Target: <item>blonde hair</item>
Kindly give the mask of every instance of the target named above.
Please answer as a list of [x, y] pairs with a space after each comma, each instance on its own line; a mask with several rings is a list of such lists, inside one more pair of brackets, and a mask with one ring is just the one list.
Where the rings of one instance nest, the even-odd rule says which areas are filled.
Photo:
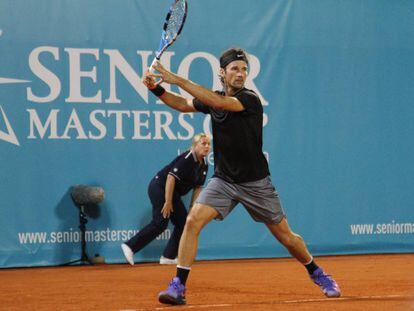
[[198, 134], [197, 134], [193, 137], [192, 142], [191, 148], [194, 148], [197, 143], [203, 138], [208, 138], [211, 142], [211, 140], [210, 136], [204, 133], [200, 133]]

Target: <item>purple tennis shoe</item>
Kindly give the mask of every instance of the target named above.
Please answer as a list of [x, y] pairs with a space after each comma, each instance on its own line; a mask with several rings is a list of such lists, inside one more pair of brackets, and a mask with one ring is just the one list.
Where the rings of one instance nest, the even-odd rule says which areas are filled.
[[160, 292], [158, 298], [161, 303], [165, 304], [178, 305], [182, 305], [186, 304], [185, 295], [185, 286], [183, 285], [178, 277], [174, 277], [168, 287], [167, 290]]
[[313, 282], [319, 286], [322, 290], [326, 297], [330, 298], [339, 297], [340, 297], [341, 293], [340, 289], [338, 285], [332, 277], [324, 272], [321, 268], [319, 268], [313, 272], [310, 276]]

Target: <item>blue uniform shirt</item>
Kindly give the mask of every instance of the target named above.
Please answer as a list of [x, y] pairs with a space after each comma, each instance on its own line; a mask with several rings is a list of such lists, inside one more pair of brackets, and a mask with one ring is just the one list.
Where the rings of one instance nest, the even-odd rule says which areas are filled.
[[166, 180], [168, 173], [176, 178], [174, 192], [181, 196], [185, 195], [192, 189], [198, 186], [203, 186], [207, 175], [208, 166], [204, 158], [203, 163], [199, 162], [194, 152], [189, 149], [178, 156], [170, 163], [160, 170], [155, 177], [158, 183], [164, 187], [165, 187]]

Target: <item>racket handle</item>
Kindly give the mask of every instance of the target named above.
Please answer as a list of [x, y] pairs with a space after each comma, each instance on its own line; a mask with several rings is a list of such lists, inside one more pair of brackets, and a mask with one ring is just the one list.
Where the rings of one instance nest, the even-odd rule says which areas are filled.
[[156, 62], [160, 59], [156, 58], [158, 57], [154, 57], [154, 58], [149, 68], [149, 72], [152, 73], [156, 72], [155, 71], [154, 67]]

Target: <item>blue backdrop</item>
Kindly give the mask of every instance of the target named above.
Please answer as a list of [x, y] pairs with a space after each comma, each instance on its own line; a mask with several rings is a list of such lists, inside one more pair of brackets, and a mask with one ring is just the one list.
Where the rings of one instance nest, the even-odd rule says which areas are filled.
[[[229, 46], [242, 46], [252, 55], [248, 86], [260, 94], [264, 107], [264, 148], [291, 227], [303, 236], [313, 254], [336, 254], [410, 252], [414, 251], [414, 146], [412, 139], [414, 132], [414, 2], [401, 0], [295, 1], [268, 0], [256, 1], [190, 0], [188, 18], [181, 37], [163, 56], [163, 63], [174, 71], [209, 88], [220, 88], [217, 77], [218, 55]], [[2, 0], [0, 4], [0, 267], [57, 265], [80, 257], [78, 211], [70, 199], [70, 187], [75, 184], [99, 185], [105, 189], [105, 201], [87, 219], [88, 255], [101, 254], [109, 263], [124, 262], [119, 245], [150, 220], [151, 208], [146, 192], [150, 178], [179, 152], [189, 147], [192, 134], [209, 130], [209, 120], [202, 114], [180, 114], [161, 104], [140, 82], [144, 68], [152, 61], [169, 1], [131, 0], [118, 1], [100, 0]], [[269, 257], [289, 256], [260, 223], [254, 223], [240, 205], [224, 222], [212, 222], [201, 234], [198, 259]], [[169, 235], [169, 230], [136, 256], [136, 261], [153, 261], [158, 259]]]

